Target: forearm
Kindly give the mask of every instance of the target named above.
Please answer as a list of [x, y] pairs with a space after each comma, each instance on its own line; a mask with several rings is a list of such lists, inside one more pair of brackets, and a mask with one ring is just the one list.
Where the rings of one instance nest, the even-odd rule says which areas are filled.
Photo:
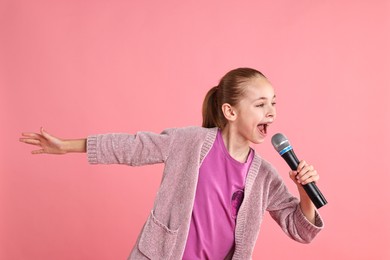
[[300, 207], [303, 213], [308, 220], [313, 224], [315, 224], [315, 206], [312, 202], [302, 186], [303, 185], [298, 185], [298, 188], [300, 196]]
[[84, 139], [78, 139], [64, 140], [61, 149], [66, 153], [85, 153], [86, 151], [86, 146], [87, 140], [86, 138]]

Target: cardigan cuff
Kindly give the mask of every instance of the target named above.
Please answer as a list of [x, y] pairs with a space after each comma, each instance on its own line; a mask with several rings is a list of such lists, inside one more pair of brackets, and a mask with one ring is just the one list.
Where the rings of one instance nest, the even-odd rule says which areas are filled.
[[315, 210], [315, 224], [311, 223], [306, 217], [303, 213], [299, 205], [298, 206], [298, 213], [297, 218], [300, 224], [307, 229], [311, 231], [317, 231], [322, 230], [324, 225], [322, 219], [319, 214], [317, 210]]
[[87, 154], [88, 162], [91, 164], [98, 164], [97, 153], [97, 137], [96, 135], [92, 135], [87, 138]]
[[323, 221], [319, 214], [317, 210], [315, 210], [315, 222], [314, 224], [309, 221], [303, 213], [299, 205], [298, 204], [298, 208], [296, 218], [299, 225], [304, 230], [298, 231], [301, 235], [302, 239], [303, 238], [304, 242], [308, 243], [323, 229], [324, 225]]

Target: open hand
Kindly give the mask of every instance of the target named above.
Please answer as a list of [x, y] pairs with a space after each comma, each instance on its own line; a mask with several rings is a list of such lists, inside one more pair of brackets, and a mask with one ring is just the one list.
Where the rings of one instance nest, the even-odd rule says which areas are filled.
[[22, 133], [22, 136], [24, 136], [24, 138], [20, 138], [19, 141], [22, 142], [40, 147], [42, 149], [34, 150], [30, 153], [34, 154], [44, 154], [42, 153], [51, 154], [65, 154], [67, 150], [63, 149], [64, 144], [64, 140], [55, 137], [49, 134], [41, 127], [40, 132], [41, 133]]

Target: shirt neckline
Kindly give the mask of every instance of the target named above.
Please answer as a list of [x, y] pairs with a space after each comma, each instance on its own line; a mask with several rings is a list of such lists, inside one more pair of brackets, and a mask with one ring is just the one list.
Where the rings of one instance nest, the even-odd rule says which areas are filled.
[[254, 153], [253, 155], [254, 151], [250, 146], [250, 151], [245, 162], [244, 163], [237, 160], [230, 155], [227, 149], [223, 140], [222, 133], [221, 129], [218, 128], [217, 136], [216, 140], [217, 138], [218, 145], [228, 159], [232, 162], [238, 165], [243, 166], [248, 166], [251, 162], [253, 159]]

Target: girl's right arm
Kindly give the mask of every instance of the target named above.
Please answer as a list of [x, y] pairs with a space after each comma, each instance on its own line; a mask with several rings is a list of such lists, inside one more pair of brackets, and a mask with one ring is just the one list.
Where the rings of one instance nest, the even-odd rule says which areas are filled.
[[35, 154], [44, 154], [42, 153], [51, 154], [64, 154], [72, 152], [86, 153], [86, 145], [87, 139], [76, 139], [64, 140], [53, 136], [48, 134], [41, 126], [40, 133], [22, 133], [23, 138], [18, 139], [22, 142], [40, 147], [42, 149], [35, 150], [30, 153]]
[[93, 135], [83, 139], [74, 139], [66, 140], [55, 137], [49, 134], [41, 128], [39, 133], [21, 133], [25, 137], [18, 139], [22, 142], [40, 147], [40, 149], [30, 152], [33, 154], [64, 154], [72, 152], [87, 153], [88, 161], [92, 164], [126, 164], [132, 166], [139, 166], [149, 164], [162, 163], [166, 161], [170, 152], [171, 145], [174, 139], [175, 128], [165, 130], [159, 134], [148, 132], [137, 132], [136, 134], [116, 133], [97, 135]]

